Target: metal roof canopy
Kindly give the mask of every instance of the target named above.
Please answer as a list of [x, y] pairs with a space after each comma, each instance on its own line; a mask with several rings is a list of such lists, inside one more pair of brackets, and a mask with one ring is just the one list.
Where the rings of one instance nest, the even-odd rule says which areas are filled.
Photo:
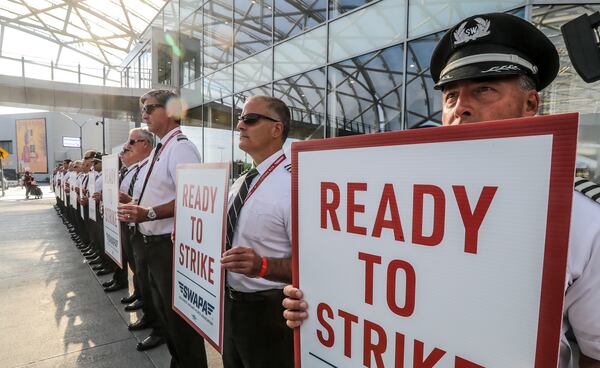
[[19, 61], [23, 58], [30, 62], [47, 65], [51, 62], [56, 66], [71, 69], [79, 67], [117, 71], [117, 68], [139, 40], [141, 35], [165, 4], [166, 0], [2, 0], [0, 6], [0, 58]]

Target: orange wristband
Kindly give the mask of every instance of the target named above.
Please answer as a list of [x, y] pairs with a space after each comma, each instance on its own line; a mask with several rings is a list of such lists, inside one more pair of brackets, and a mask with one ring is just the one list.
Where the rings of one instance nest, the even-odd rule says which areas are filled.
[[267, 269], [267, 260], [265, 256], [262, 256], [262, 262], [261, 269], [258, 275], [258, 277], [262, 278], [263, 277], [265, 276]]

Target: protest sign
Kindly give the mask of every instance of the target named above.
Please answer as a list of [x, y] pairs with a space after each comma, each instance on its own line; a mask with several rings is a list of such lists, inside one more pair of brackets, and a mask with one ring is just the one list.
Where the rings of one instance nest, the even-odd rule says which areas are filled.
[[93, 198], [93, 194], [95, 193], [95, 186], [96, 172], [94, 171], [90, 171], [89, 174], [88, 184], [87, 188], [88, 192], [88, 201], [89, 219], [93, 221], [96, 221], [96, 202]]
[[102, 160], [103, 182], [103, 214], [105, 246], [105, 253], [117, 263], [123, 269], [122, 258], [122, 249], [120, 237], [120, 223], [117, 216], [119, 197], [118, 163], [119, 161], [118, 154], [110, 154], [112, 155], [103, 156]]
[[220, 352], [222, 345], [222, 324], [224, 276], [220, 261], [225, 246], [227, 197], [228, 193], [229, 164], [220, 163], [210, 164], [185, 164], [177, 166], [176, 237], [173, 249], [174, 268], [173, 287], [173, 309]]
[[293, 212], [294, 284], [304, 291], [309, 317], [296, 334], [296, 367], [315, 367], [556, 367], [560, 338], [577, 132], [577, 113], [525, 119], [295, 143], [292, 148], [293, 166]]

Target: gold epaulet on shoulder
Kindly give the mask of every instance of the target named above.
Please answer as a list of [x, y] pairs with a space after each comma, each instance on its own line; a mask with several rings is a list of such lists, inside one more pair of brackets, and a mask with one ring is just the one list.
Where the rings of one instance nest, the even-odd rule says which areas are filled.
[[290, 163], [288, 164], [287, 164], [284, 166], [285, 170], [291, 173], [292, 169], [292, 164]]
[[596, 183], [586, 179], [577, 177], [575, 179], [575, 190], [583, 194], [589, 198], [599, 203], [600, 203], [600, 185], [596, 184]]
[[184, 140], [188, 140], [187, 136], [182, 133], [177, 135], [177, 140], [179, 141]]

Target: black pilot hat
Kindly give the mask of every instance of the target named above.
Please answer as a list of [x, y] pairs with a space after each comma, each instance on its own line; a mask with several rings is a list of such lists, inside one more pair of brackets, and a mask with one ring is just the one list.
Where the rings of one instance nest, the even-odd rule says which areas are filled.
[[557, 50], [550, 40], [538, 29], [527, 21], [516, 16], [504, 13], [490, 13], [477, 15], [465, 19], [446, 32], [436, 47], [431, 58], [431, 73], [436, 89], [441, 89], [444, 84], [458, 80], [516, 75], [528, 75], [536, 82], [536, 90], [540, 91], [552, 82], [558, 73], [559, 61]]
[[96, 151], [92, 157], [92, 160], [96, 162], [101, 162], [102, 160], [103, 154], [100, 152]]

